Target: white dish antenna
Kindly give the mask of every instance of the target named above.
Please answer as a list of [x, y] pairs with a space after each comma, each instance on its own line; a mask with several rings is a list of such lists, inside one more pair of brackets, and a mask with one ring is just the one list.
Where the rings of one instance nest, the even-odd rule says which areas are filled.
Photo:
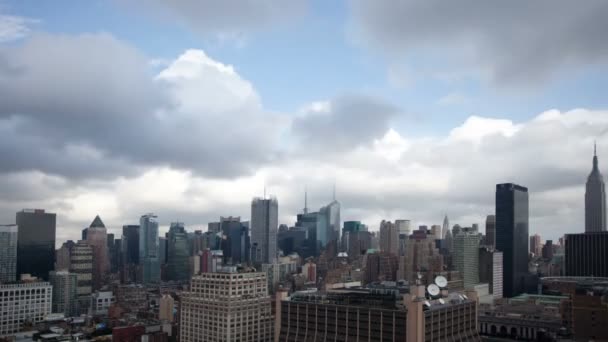
[[431, 284], [427, 286], [427, 291], [429, 294], [429, 295], [434, 297], [439, 295], [440, 291], [440, 287], [435, 284]]
[[448, 283], [447, 279], [443, 276], [437, 276], [435, 279], [435, 283], [439, 288], [443, 288], [447, 287]]
[[443, 304], [444, 306], [445, 302], [444, 300], [440, 298], [438, 301], [442, 306]]

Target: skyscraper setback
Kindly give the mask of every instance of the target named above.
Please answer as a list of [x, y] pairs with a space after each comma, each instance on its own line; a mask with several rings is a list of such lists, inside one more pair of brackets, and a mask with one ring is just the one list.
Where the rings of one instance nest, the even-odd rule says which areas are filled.
[[505, 297], [513, 297], [525, 292], [525, 283], [528, 272], [528, 222], [529, 216], [528, 189], [522, 186], [510, 183], [496, 185], [496, 249], [503, 252], [503, 292]]
[[251, 205], [251, 237], [252, 255], [253, 261], [263, 263], [272, 263], [277, 256], [277, 242], [278, 220], [278, 203], [276, 198], [253, 198]]
[[17, 279], [22, 274], [27, 273], [48, 281], [49, 273], [54, 269], [55, 251], [56, 214], [52, 213], [47, 213], [42, 209], [24, 209], [16, 214], [16, 223], [18, 227], [17, 268]]
[[603, 177], [599, 169], [597, 153], [596, 147], [594, 149], [593, 164], [591, 172], [587, 179], [585, 197], [585, 232], [595, 232], [606, 231], [606, 200], [605, 185]]

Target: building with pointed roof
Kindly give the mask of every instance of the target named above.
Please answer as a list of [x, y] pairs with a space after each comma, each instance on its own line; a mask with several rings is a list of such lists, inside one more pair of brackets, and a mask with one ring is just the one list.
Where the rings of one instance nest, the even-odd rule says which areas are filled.
[[447, 234], [450, 229], [449, 224], [449, 220], [447, 214], [446, 214], [444, 218], [444, 219], [442, 227], [441, 239], [445, 239]]
[[605, 185], [602, 174], [599, 170], [597, 152], [597, 148], [594, 147], [593, 165], [592, 170], [587, 180], [585, 198], [585, 232], [593, 232], [606, 231], [606, 202]]
[[107, 231], [105, 225], [98, 215], [97, 215], [88, 228], [86, 240], [93, 250], [93, 289], [96, 290], [100, 289], [105, 283], [105, 278], [109, 269], [109, 263], [107, 243]]

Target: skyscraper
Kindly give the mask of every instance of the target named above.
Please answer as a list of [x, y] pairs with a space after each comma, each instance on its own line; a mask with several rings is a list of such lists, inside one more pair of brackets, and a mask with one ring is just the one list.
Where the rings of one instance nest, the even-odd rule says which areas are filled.
[[250, 261], [250, 244], [249, 229], [245, 222], [241, 222], [240, 217], [221, 217], [220, 220], [222, 233], [221, 248], [223, 252], [223, 256], [227, 264], [231, 264], [233, 265], [246, 263]]
[[159, 246], [159, 238], [157, 216], [151, 213], [141, 216], [140, 221], [139, 248], [139, 261], [141, 265], [142, 283], [146, 284], [151, 283], [160, 283], [160, 269]]
[[51, 271], [49, 276], [52, 289], [52, 313], [61, 313], [65, 314], [65, 317], [71, 317], [77, 315], [78, 311], [77, 278], [77, 274], [65, 271]]
[[529, 247], [529, 252], [534, 254], [537, 257], [541, 255], [542, 245], [541, 240], [541, 236], [537, 234], [535, 234], [529, 238], [530, 242]]
[[16, 214], [16, 223], [18, 227], [17, 268], [17, 279], [20, 274], [28, 273], [32, 275], [48, 281], [49, 272], [54, 269], [55, 251], [56, 214], [52, 213], [47, 213], [42, 209], [24, 209]]
[[276, 198], [264, 199], [266, 198], [253, 198], [251, 205], [251, 235], [252, 257], [253, 261], [263, 263], [271, 263], [277, 258], [277, 242], [278, 220], [278, 203]]
[[470, 232], [462, 231], [455, 235], [453, 244], [454, 248], [453, 257], [453, 262], [456, 268], [461, 274], [465, 287], [468, 288], [479, 283], [479, 237], [477, 234]]
[[397, 226], [391, 222], [383, 220], [380, 224], [380, 250], [387, 253], [391, 253], [398, 256], [399, 250], [399, 232]]
[[175, 222], [170, 224], [170, 228], [168, 233], [167, 250], [168, 276], [169, 280], [180, 281], [185, 281], [190, 278], [188, 237], [183, 223]]
[[484, 246], [479, 248], [479, 283], [488, 283], [490, 292], [494, 298], [502, 298], [503, 294], [503, 253], [494, 249], [490, 246]]
[[565, 270], [566, 276], [587, 277], [608, 277], [608, 232], [589, 232], [577, 234], [566, 234], [565, 239]]
[[319, 212], [319, 216], [322, 216], [325, 224], [325, 236], [323, 245], [325, 245], [333, 240], [339, 241], [340, 235], [341, 226], [340, 215], [340, 206], [339, 202], [334, 199], [331, 203], [321, 208]]
[[605, 185], [602, 174], [599, 170], [597, 152], [594, 148], [593, 167], [586, 184], [585, 203], [585, 232], [591, 232], [606, 231], [606, 200]]
[[494, 248], [496, 245], [496, 219], [495, 215], [488, 215], [486, 218], [486, 237], [485, 244]]
[[138, 271], [139, 263], [139, 231], [140, 227], [137, 225], [124, 225], [122, 228], [122, 249], [121, 253], [122, 255], [120, 269], [121, 267], [121, 281], [124, 283], [135, 282], [137, 279], [140, 272]]
[[99, 216], [96, 216], [87, 231], [87, 243], [93, 248], [93, 289], [96, 290], [100, 289], [105, 283], [105, 279], [109, 270], [109, 263], [107, 243], [107, 231], [105, 226]]
[[86, 313], [85, 309], [90, 305], [90, 296], [92, 292], [93, 276], [93, 248], [86, 243], [86, 241], [79, 241], [71, 248], [70, 259], [70, 264], [69, 271], [76, 274], [77, 282], [77, 293], [79, 304], [79, 309], [81, 313]]
[[17, 244], [18, 232], [17, 225], [0, 225], [0, 283], [13, 282], [17, 280]]
[[447, 214], [446, 214], [443, 221], [441, 236], [441, 239], [445, 239], [447, 234], [450, 229], [449, 219], [448, 218]]
[[525, 292], [525, 282], [528, 275], [528, 217], [529, 219], [528, 189], [522, 186], [510, 183], [496, 185], [496, 249], [503, 252], [503, 295], [508, 298], [513, 297]]
[[0, 285], [0, 296], [3, 300], [2, 306], [0, 306], [0, 336], [10, 336], [15, 333], [21, 331], [26, 323], [34, 325], [44, 321], [47, 315], [51, 313], [52, 301], [52, 286], [47, 282], [30, 282], [28, 283], [6, 284]]

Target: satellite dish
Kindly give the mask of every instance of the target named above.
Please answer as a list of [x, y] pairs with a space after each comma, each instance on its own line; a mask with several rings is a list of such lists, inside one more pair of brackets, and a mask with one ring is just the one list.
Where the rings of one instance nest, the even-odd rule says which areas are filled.
[[465, 294], [461, 295], [463, 296], [463, 298], [468, 300], [468, 298]]
[[438, 301], [442, 306], [443, 304], [444, 306], [445, 302], [444, 300], [440, 298]]
[[429, 301], [425, 301], [423, 304], [425, 307], [430, 308], [431, 306], [430, 302]]
[[440, 288], [445, 288], [448, 284], [447, 279], [443, 276], [437, 276], [435, 279], [435, 284]]
[[440, 291], [440, 287], [435, 284], [431, 284], [427, 286], [427, 291], [429, 294], [430, 295], [434, 297], [438, 295], [439, 295]]

